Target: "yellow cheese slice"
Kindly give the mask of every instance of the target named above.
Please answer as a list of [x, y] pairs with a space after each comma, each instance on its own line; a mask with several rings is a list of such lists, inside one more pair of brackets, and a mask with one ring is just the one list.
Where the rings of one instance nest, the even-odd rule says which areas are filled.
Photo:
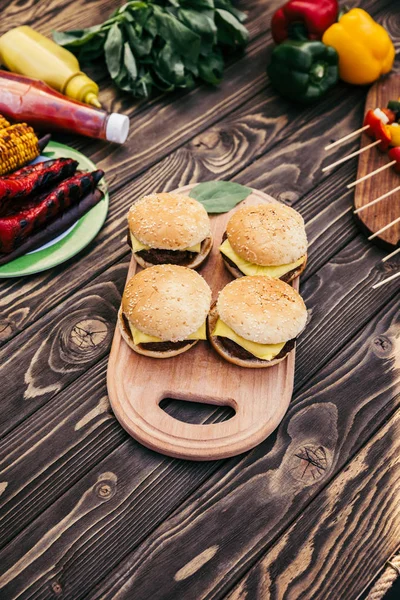
[[263, 360], [271, 360], [280, 353], [286, 342], [275, 344], [262, 344], [249, 341], [236, 334], [235, 332], [220, 319], [219, 318], [212, 334], [214, 336], [226, 337], [226, 338], [230, 339], [242, 347], [256, 357]]
[[199, 242], [199, 243], [193, 246], [186, 248], [187, 251], [193, 252], [200, 253], [201, 247], [201, 242]]
[[[134, 237], [132, 233], [130, 233], [131, 242], [132, 248], [132, 252], [136, 253], [142, 250], [148, 250], [151, 248], [150, 247], [143, 244], [138, 240]], [[199, 253], [201, 249], [201, 242], [191, 247], [184, 249], [193, 252]]]
[[[157, 337], [148, 335], [142, 332], [129, 323], [130, 328], [133, 340], [135, 345], [143, 343], [148, 343], [160, 342], [164, 341]], [[184, 339], [188, 340], [206, 340], [206, 323], [204, 322], [202, 326], [195, 332], [189, 335]]]
[[220, 247], [220, 251], [236, 264], [239, 269], [246, 275], [256, 275], [269, 276], [275, 278], [279, 278], [290, 271], [301, 265], [304, 261], [304, 256], [297, 261], [286, 265], [270, 266], [262, 266], [251, 263], [243, 259], [237, 255], [231, 246], [227, 238]]
[[143, 244], [133, 236], [133, 235], [130, 231], [130, 235], [132, 250], [132, 252], [136, 253], [142, 250], [148, 250], [149, 248], [150, 247]]

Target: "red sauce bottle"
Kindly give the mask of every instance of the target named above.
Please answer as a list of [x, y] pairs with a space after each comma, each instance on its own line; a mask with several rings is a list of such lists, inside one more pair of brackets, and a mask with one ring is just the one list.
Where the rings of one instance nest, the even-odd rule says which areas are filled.
[[0, 113], [6, 117], [19, 122], [24, 121], [39, 131], [63, 131], [111, 141], [117, 143], [125, 143], [129, 130], [129, 118], [125, 115], [114, 113], [109, 114], [104, 111], [71, 99], [55, 91], [43, 82], [13, 73], [0, 70]]

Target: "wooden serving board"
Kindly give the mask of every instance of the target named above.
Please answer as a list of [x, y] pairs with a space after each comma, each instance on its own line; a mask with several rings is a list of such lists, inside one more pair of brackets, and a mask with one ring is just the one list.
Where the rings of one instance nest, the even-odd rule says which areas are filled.
[[[362, 230], [368, 235], [376, 232], [386, 225], [400, 216], [400, 191], [355, 215]], [[389, 168], [356, 186], [354, 201], [355, 209], [362, 206], [400, 185], [400, 176], [393, 168]], [[400, 96], [400, 74], [394, 74], [382, 79], [372, 86], [367, 96], [365, 111], [379, 107], [386, 107], [389, 100], [397, 100]], [[386, 153], [382, 153], [374, 147], [360, 155], [358, 166], [357, 179], [358, 179], [391, 161]], [[386, 249], [394, 249], [400, 241], [400, 222], [399, 222], [372, 240]], [[373, 140], [364, 133], [362, 133], [361, 147], [368, 145]]]
[[[294, 375], [295, 350], [283, 361], [276, 366], [264, 369], [247, 369], [230, 364], [219, 356], [206, 341], [199, 341], [191, 350], [170, 359], [154, 359], [140, 355], [131, 350], [122, 338], [117, 325], [115, 332], [108, 365], [107, 382], [110, 402], [116, 417], [129, 434], [148, 448], [173, 457], [196, 460], [220, 459], [239, 454], [256, 446], [275, 430], [286, 412], [292, 395]], [[227, 405], [235, 409], [235, 415], [227, 421], [213, 424], [189, 424], [175, 419], [160, 408], [159, 403], [163, 398], [169, 398], [218, 405]], [[224, 267], [218, 249], [231, 212], [211, 217], [211, 228], [215, 244], [207, 262], [199, 271], [213, 289], [213, 301], [217, 292], [233, 279]], [[252, 194], [239, 205], [277, 202], [273, 198], [254, 189]], [[140, 268], [132, 257], [128, 274], [128, 280]], [[188, 194], [193, 185], [178, 189], [177, 193]], [[298, 291], [298, 279], [293, 285]]]

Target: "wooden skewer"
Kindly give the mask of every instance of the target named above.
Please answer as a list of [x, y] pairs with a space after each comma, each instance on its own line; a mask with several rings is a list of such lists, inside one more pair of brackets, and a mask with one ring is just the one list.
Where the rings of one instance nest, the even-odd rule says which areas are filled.
[[354, 152], [331, 164], [327, 166], [322, 169], [322, 173], [356, 156], [381, 143], [381, 139], [379, 139], [364, 147], [359, 150]]
[[391, 253], [382, 259], [382, 262], [385, 262], [400, 252], [400, 247], [399, 247]]
[[400, 222], [400, 217], [397, 218], [382, 228], [370, 236], [369, 235], [368, 240], [371, 240], [378, 236], [381, 233], [385, 231], [397, 223]]
[[372, 286], [372, 289], [376, 289], [393, 280], [399, 277], [400, 275], [400, 271], [396, 273], [387, 278]]
[[361, 212], [367, 208], [371, 206], [388, 197], [394, 193], [400, 190], [400, 186], [397, 186], [397, 187], [382, 195], [376, 199], [358, 208], [354, 211], [354, 214], [357, 214]]
[[325, 146], [324, 150], [326, 151], [331, 149], [339, 145], [357, 135], [370, 128], [370, 125], [366, 125], [355, 131], [326, 146]]
[[375, 170], [370, 173], [347, 185], [348, 190], [349, 189], [362, 182], [368, 179], [392, 166], [396, 164], [398, 162], [395, 160]]

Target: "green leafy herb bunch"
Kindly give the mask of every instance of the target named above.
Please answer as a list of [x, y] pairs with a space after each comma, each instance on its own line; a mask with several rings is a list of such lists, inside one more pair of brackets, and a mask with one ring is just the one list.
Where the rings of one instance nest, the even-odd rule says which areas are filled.
[[133, 0], [120, 7], [103, 23], [86, 29], [53, 33], [54, 40], [74, 53], [82, 64], [104, 57], [109, 74], [119, 88], [132, 93], [137, 97], [148, 97], [154, 87], [163, 91], [171, 91], [177, 88], [192, 88], [197, 78], [216, 86], [221, 81], [224, 63], [222, 49], [243, 47], [248, 42], [248, 32], [242, 23], [246, 15], [234, 8], [229, 0], [153, 0], [149, 1]]

